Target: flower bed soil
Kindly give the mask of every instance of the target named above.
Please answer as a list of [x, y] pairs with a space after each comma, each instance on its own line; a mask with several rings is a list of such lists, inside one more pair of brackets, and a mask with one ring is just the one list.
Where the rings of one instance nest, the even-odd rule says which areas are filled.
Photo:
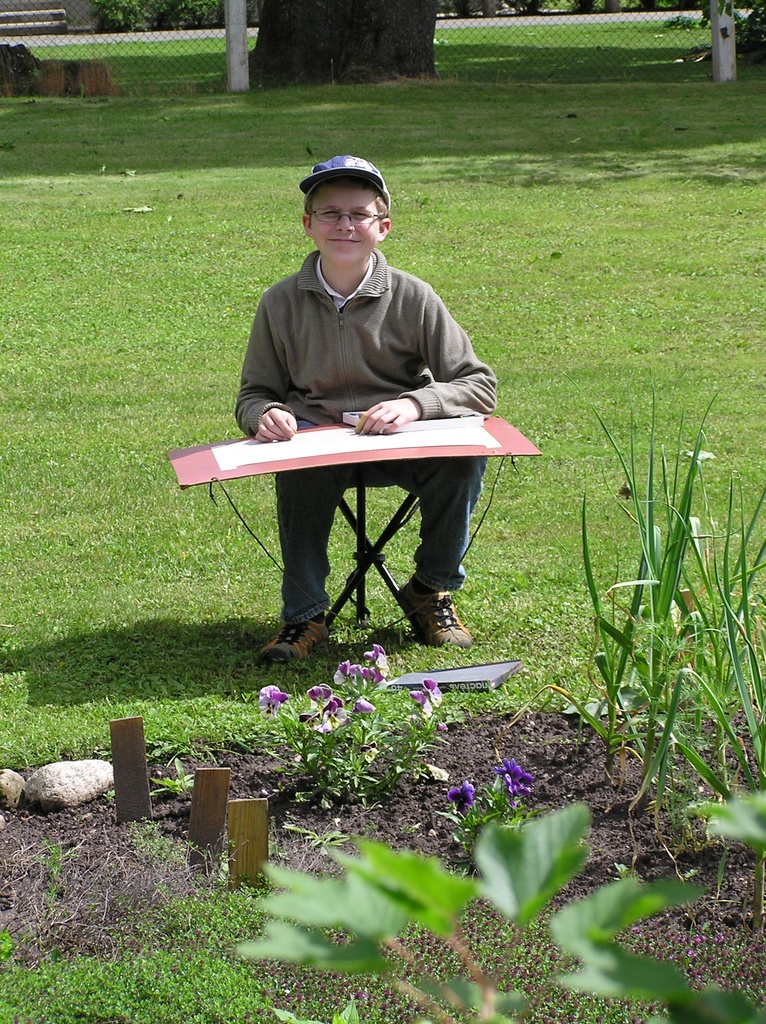
[[[708, 926], [717, 930], [747, 927], [746, 898], [751, 889], [753, 857], [740, 847], [729, 848], [719, 896], [715, 899], [723, 847], [706, 841], [700, 823], [681, 819], [672, 824], [664, 814], [656, 825], [651, 809], [637, 818], [628, 809], [636, 787], [637, 766], [631, 760], [624, 766], [626, 778], [615, 782], [605, 779], [603, 749], [599, 741], [579, 732], [577, 721], [558, 714], [533, 713], [515, 722], [503, 717], [480, 717], [450, 729], [428, 760], [449, 774], [449, 781], [403, 779], [396, 792], [372, 808], [348, 802], [324, 810], [316, 803], [297, 802], [274, 758], [259, 754], [221, 753], [214, 764], [231, 767], [231, 798], [268, 796], [275, 861], [306, 870], [326, 870], [333, 865], [321, 843], [310, 839], [336, 833], [367, 836], [458, 863], [461, 851], [451, 838], [452, 824], [438, 813], [448, 809], [446, 789], [469, 778], [479, 789], [493, 780], [492, 768], [504, 757], [512, 757], [535, 776], [528, 808], [539, 813], [582, 800], [591, 808], [590, 854], [584, 871], [568, 886], [561, 899], [575, 898], [630, 869], [645, 880], [677, 874], [704, 886], [709, 894], [690, 906], [672, 912], [677, 924], [692, 929]], [[151, 900], [158, 891], [186, 893], [192, 881], [182, 855], [165, 864], [136, 854], [127, 825], [116, 823], [114, 802], [103, 798], [73, 810], [42, 814], [25, 807], [6, 814], [6, 827], [0, 834], [0, 927], [16, 937], [27, 934], [30, 959], [54, 942], [60, 951], [109, 949], [113, 932], [125, 916], [125, 900]], [[183, 852], [188, 829], [190, 793], [154, 801], [154, 819], [160, 832]], [[290, 823], [308, 831], [307, 835], [283, 828]], [[202, 763], [183, 760], [188, 771]]]

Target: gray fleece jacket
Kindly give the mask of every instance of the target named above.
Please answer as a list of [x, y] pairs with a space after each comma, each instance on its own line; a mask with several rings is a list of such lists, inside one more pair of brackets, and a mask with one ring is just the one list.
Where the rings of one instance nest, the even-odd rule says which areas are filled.
[[357, 294], [339, 311], [316, 277], [317, 251], [308, 256], [298, 273], [276, 283], [263, 294], [254, 321], [244, 362], [235, 414], [241, 430], [250, 437], [256, 433], [261, 415], [272, 406], [290, 409], [296, 417], [317, 424], [339, 423], [345, 411], [364, 410], [380, 401], [405, 397], [416, 400], [425, 419], [457, 416], [474, 413], [490, 415], [496, 406], [496, 379], [490, 368], [476, 357], [469, 339], [431, 287], [420, 279], [390, 267], [382, 253], [376, 249], [374, 272]]

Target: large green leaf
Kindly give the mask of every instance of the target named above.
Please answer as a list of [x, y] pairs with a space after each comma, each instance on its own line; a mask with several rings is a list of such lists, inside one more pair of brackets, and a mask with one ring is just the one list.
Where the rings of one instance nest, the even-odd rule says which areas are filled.
[[689, 999], [669, 1000], [668, 1009], [670, 1020], [678, 1024], [766, 1024], [766, 1010], [754, 1007], [745, 996], [738, 992], [726, 992], [710, 985], [699, 993], [690, 994]]
[[697, 898], [703, 892], [701, 888], [672, 879], [660, 880], [650, 884], [642, 884], [631, 876], [603, 886], [584, 899], [569, 904], [551, 920], [550, 929], [555, 941], [567, 952], [582, 958], [592, 945], [609, 941], [619, 932], [639, 921], [669, 907], [681, 905]]
[[709, 831], [741, 841], [762, 854], [766, 850], [766, 793], [761, 792], [730, 801], [723, 805], [713, 803], [709, 807], [710, 814]]
[[352, 874], [344, 879], [316, 877], [300, 872], [271, 868], [268, 875], [278, 884], [285, 886], [285, 890], [267, 898], [264, 902], [265, 909], [271, 916], [289, 919], [304, 925], [325, 928], [343, 928], [370, 939], [381, 939], [398, 934], [407, 923], [408, 915], [389, 894], [373, 881]]
[[666, 999], [674, 996], [681, 997], [686, 991], [686, 982], [682, 973], [669, 963], [631, 955], [616, 945], [592, 946], [581, 970], [559, 977], [559, 982], [569, 988], [602, 996], [613, 997], [628, 997], [646, 999]]
[[384, 973], [390, 966], [380, 953], [376, 943], [368, 939], [360, 939], [340, 944], [334, 943], [320, 933], [301, 929], [283, 922], [272, 922], [268, 927], [265, 937], [258, 941], [240, 943], [237, 948], [239, 954], [249, 959], [269, 959], [302, 964], [330, 970], [352, 973]]
[[509, 919], [522, 927], [532, 920], [542, 906], [576, 874], [587, 857], [587, 849], [583, 842], [590, 820], [588, 807], [583, 804], [575, 804], [556, 812], [529, 821], [520, 828], [504, 828], [488, 825], [480, 835], [475, 848], [475, 859], [482, 876], [482, 893]]
[[408, 917], [442, 936], [451, 934], [454, 930], [457, 919], [467, 902], [479, 894], [479, 885], [476, 881], [446, 870], [436, 858], [423, 856], [407, 850], [396, 852], [381, 842], [359, 841], [361, 857], [355, 859], [338, 853], [337, 858], [346, 868], [350, 877], [354, 876], [379, 889], [381, 894]]
[[355, 1000], [352, 998], [342, 1012], [334, 1014], [333, 1024], [360, 1024], [360, 1020], [356, 1006]]
[[643, 957], [633, 956], [612, 943], [614, 936], [638, 921], [669, 907], [680, 905], [696, 898], [703, 890], [674, 879], [661, 880], [645, 886], [631, 877], [601, 887], [585, 899], [568, 905], [551, 920], [550, 929], [557, 944], [566, 952], [582, 961], [583, 967], [559, 980], [568, 987], [601, 995], [658, 999], [671, 997], [680, 998], [687, 990], [684, 978], [672, 965]]
[[293, 1013], [278, 1008], [274, 1008], [274, 1013], [279, 1020], [286, 1022], [289, 1024], [324, 1024], [324, 1022], [317, 1021], [313, 1019], [305, 1019], [299, 1018]]

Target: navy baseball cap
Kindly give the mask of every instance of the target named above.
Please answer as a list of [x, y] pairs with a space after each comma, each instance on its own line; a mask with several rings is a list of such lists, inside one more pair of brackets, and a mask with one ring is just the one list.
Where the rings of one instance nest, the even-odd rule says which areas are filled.
[[372, 163], [362, 158], [348, 155], [334, 157], [327, 161], [316, 164], [312, 169], [311, 173], [300, 182], [300, 188], [305, 195], [320, 184], [337, 177], [356, 177], [372, 183], [384, 198], [388, 208], [391, 204], [391, 198], [381, 173]]

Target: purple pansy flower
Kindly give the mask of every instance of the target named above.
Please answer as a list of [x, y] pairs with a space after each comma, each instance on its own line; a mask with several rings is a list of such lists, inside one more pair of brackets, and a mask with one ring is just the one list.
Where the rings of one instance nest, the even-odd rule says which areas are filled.
[[442, 693], [436, 680], [429, 678], [425, 678], [422, 683], [423, 688], [427, 692], [434, 707], [439, 707], [442, 702]]
[[362, 666], [358, 664], [353, 664], [347, 660], [339, 664], [333, 679], [335, 684], [340, 686], [347, 682], [349, 678], [354, 678], [358, 675], [362, 674]]
[[364, 654], [365, 659], [373, 663], [374, 669], [380, 675], [380, 679], [376, 679], [378, 682], [387, 676], [389, 666], [386, 652], [381, 645], [374, 643], [372, 650]]
[[376, 710], [375, 706], [368, 700], [364, 697], [360, 695], [355, 702], [353, 709], [354, 713], [370, 714]]
[[493, 769], [496, 775], [500, 776], [508, 791], [511, 807], [517, 807], [521, 799], [530, 795], [533, 776], [521, 768], [513, 758], [504, 758], [502, 765], [498, 766]]
[[368, 764], [374, 760], [378, 752], [377, 744], [374, 741], [370, 743], [361, 745], [359, 749], [363, 755]]
[[260, 690], [259, 695], [259, 706], [262, 714], [266, 717], [270, 717], [277, 714], [282, 703], [286, 702], [289, 698], [288, 694], [284, 693], [275, 685], [267, 685]]
[[311, 687], [307, 692], [307, 695], [312, 702], [319, 703], [327, 701], [332, 695], [332, 690], [327, 684], [322, 684]]
[[381, 683], [385, 677], [377, 666], [371, 666], [369, 667], [363, 667], [361, 670], [362, 678], [367, 681], [377, 684]]
[[377, 662], [387, 658], [386, 652], [382, 646], [374, 642], [372, 651], [365, 652], [364, 657], [369, 661]]
[[425, 690], [413, 690], [409, 692], [410, 696], [420, 707], [424, 718], [430, 718], [433, 711], [429, 695]]
[[341, 725], [347, 720], [348, 714], [345, 709], [343, 700], [336, 696], [332, 696], [323, 709], [321, 722], [313, 728], [317, 731], [323, 733], [329, 733], [333, 731]]
[[470, 782], [465, 780], [460, 787], [453, 787], [448, 790], [447, 797], [450, 802], [454, 803], [456, 814], [464, 815], [469, 808], [473, 806], [475, 792], [475, 788]]

